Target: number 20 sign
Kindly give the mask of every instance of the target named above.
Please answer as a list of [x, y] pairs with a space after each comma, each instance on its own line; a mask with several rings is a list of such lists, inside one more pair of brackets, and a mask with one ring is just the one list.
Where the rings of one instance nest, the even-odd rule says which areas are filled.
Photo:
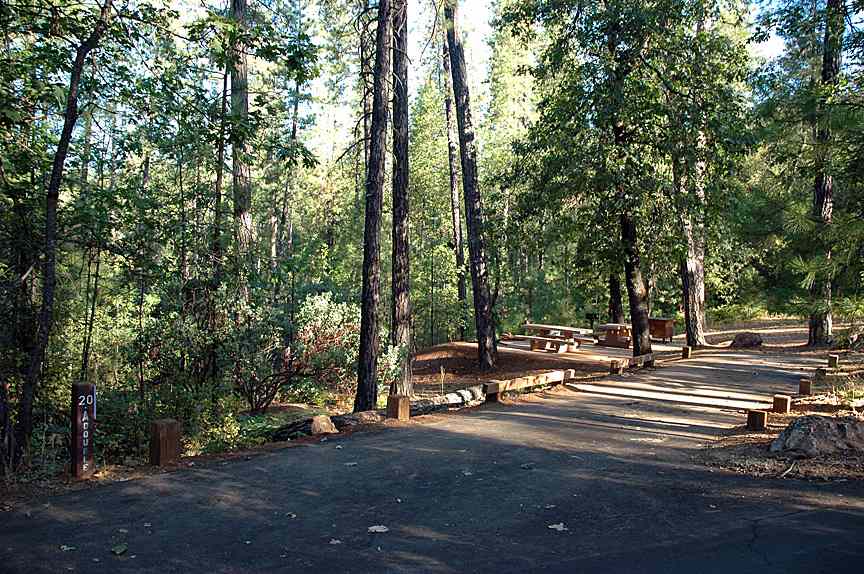
[[96, 387], [92, 384], [72, 384], [72, 417], [71, 450], [72, 474], [74, 478], [80, 479], [89, 478], [95, 471], [93, 441], [96, 410]]

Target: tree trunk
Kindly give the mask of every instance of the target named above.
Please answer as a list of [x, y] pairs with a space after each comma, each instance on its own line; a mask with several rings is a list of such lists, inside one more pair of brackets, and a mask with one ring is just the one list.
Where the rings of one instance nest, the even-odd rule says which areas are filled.
[[[821, 75], [821, 92], [817, 106], [818, 114], [816, 136], [815, 179], [811, 214], [817, 224], [817, 243], [824, 254], [827, 261], [831, 260], [831, 247], [828, 243], [828, 229], [832, 221], [833, 201], [833, 176], [829, 172], [832, 137], [830, 127], [827, 98], [828, 92], [838, 85], [842, 51], [842, 43], [845, 24], [845, 8], [843, 0], [828, 0], [826, 7], [826, 19], [823, 46], [823, 55]], [[817, 276], [810, 290], [810, 295], [816, 305], [809, 318], [808, 341], [809, 345], [823, 345], [829, 342], [833, 330], [831, 308], [832, 289], [830, 273], [823, 277]]]
[[445, 78], [444, 91], [445, 119], [446, 123], [448, 146], [448, 160], [453, 243], [457, 272], [457, 290], [460, 313], [459, 334], [459, 340], [464, 342], [467, 338], [467, 298], [466, 275], [464, 256], [464, 243], [461, 220], [461, 200], [458, 187], [458, 168], [457, 164], [458, 148], [458, 138], [452, 112], [453, 98], [453, 91], [450, 67], [450, 57], [445, 33], [443, 44], [443, 69]]
[[705, 292], [704, 273], [705, 239], [704, 213], [705, 207], [705, 191], [702, 181], [702, 167], [698, 165], [690, 167], [678, 158], [673, 157], [673, 178], [675, 182], [676, 192], [681, 202], [681, 217], [682, 233], [687, 249], [686, 255], [680, 261], [679, 268], [682, 284], [685, 329], [687, 345], [693, 347], [703, 346], [707, 344], [705, 333]]
[[70, 75], [69, 88], [65, 109], [63, 126], [53, 160], [51, 173], [46, 193], [46, 203], [44, 237], [44, 253], [42, 291], [42, 300], [35, 344], [30, 355], [27, 374], [22, 384], [17, 416], [15, 465], [28, 450], [33, 424], [32, 411], [36, 388], [38, 384], [53, 322], [54, 302], [56, 279], [57, 210], [59, 201], [59, 194], [66, 159], [72, 134], [79, 115], [77, 106], [81, 76], [88, 55], [98, 44], [109, 24], [112, 16], [112, 0], [106, 0], [101, 10], [100, 16], [88, 38], [77, 48]]
[[370, 125], [372, 113], [372, 106], [371, 91], [369, 83], [369, 79], [372, 74], [370, 63], [369, 34], [367, 16], [370, 9], [369, 4], [369, 0], [363, 0], [361, 8], [361, 13], [358, 19], [360, 39], [360, 64], [362, 99], [362, 107], [363, 143], [364, 165], [368, 172], [370, 156]]
[[633, 353], [634, 357], [649, 353], [652, 351], [649, 328], [648, 295], [641, 268], [641, 259], [639, 254], [637, 226], [631, 215], [623, 211], [620, 216], [621, 233], [625, 258], [625, 275], [630, 309]]
[[393, 151], [394, 155], [393, 176], [392, 269], [392, 315], [391, 344], [402, 349], [404, 355], [400, 378], [394, 381], [390, 390], [391, 394], [410, 396], [413, 390], [411, 367], [411, 336], [409, 252], [409, 214], [408, 113], [407, 0], [393, 0], [393, 84], [394, 88], [393, 109]]
[[214, 219], [211, 243], [211, 254], [213, 269], [212, 291], [216, 292], [221, 284], [223, 259], [222, 219], [223, 215], [222, 196], [224, 166], [225, 160], [225, 140], [228, 85], [228, 69], [223, 73], [219, 131], [219, 139], [217, 145], [216, 169], [214, 190], [215, 200]]
[[609, 274], [609, 319], [611, 323], [624, 324], [624, 314], [620, 281], [619, 275], [616, 271]]
[[391, 64], [390, 54], [391, 34], [390, 0], [380, 0], [378, 8], [378, 27], [376, 35], [376, 46], [370, 150], [365, 187], [364, 253], [361, 304], [361, 324], [358, 366], [358, 382], [353, 411], [358, 412], [375, 408], [377, 401], [377, 365], [379, 345], [378, 312], [380, 293], [380, 237], [381, 217], [385, 171], [385, 157], [387, 138], [389, 91]]
[[[248, 303], [249, 298], [248, 277], [253, 268], [252, 247], [254, 232], [251, 209], [251, 179], [249, 161], [249, 148], [245, 132], [248, 119], [248, 85], [247, 48], [243, 40], [238, 40], [231, 46], [231, 112], [233, 121], [232, 132], [232, 170], [233, 210], [237, 256], [236, 265], [242, 295]], [[247, 0], [231, 0], [231, 17], [241, 29], [247, 29]]]
[[496, 358], [496, 346], [491, 297], [488, 285], [488, 274], [483, 233], [482, 203], [478, 183], [476, 143], [470, 104], [470, 98], [463, 45], [457, 28], [458, 0], [447, 0], [444, 9], [458, 126], [461, 158], [463, 189], [466, 208], [466, 218], [473, 291], [476, 329], [478, 342], [478, 358], [481, 370], [494, 370]]

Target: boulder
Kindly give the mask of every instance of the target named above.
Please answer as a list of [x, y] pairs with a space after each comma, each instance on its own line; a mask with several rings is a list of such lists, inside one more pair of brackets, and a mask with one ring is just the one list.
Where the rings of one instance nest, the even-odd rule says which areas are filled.
[[328, 415], [318, 415], [311, 418], [311, 435], [324, 434], [334, 434], [339, 432]]
[[752, 348], [761, 346], [764, 343], [762, 338], [759, 334], [748, 332], [740, 333], [736, 335], [731, 345], [732, 348]]
[[771, 443], [770, 452], [788, 454], [798, 458], [809, 458], [849, 453], [864, 453], [864, 419], [855, 416], [837, 417], [829, 417], [817, 415], [809, 415], [798, 418], [790, 423], [784, 431]]

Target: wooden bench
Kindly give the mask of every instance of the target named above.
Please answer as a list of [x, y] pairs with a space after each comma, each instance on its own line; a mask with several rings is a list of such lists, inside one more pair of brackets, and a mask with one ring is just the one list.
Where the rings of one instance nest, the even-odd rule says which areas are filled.
[[562, 353], [577, 349], [579, 344], [574, 338], [549, 337], [545, 337], [525, 335], [518, 338], [529, 341], [531, 350], [533, 351], [540, 350], [546, 351], [547, 350], [558, 353]]

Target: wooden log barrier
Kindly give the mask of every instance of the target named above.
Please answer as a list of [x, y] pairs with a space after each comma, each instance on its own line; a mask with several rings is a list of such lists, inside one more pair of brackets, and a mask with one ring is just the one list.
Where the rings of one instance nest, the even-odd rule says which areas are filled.
[[784, 414], [788, 414], [791, 409], [791, 397], [784, 395], [773, 395], [773, 407], [772, 409], [774, 413]]
[[764, 431], [767, 427], [767, 412], [758, 410], [747, 410], [747, 429], [755, 431]]

